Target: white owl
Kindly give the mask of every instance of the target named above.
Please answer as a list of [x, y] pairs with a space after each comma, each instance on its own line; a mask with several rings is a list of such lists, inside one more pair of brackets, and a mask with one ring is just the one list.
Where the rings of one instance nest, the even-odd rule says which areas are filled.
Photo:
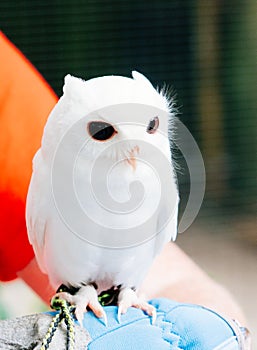
[[137, 290], [156, 256], [168, 241], [176, 238], [177, 226], [178, 194], [171, 157], [169, 137], [171, 137], [173, 115], [172, 104], [162, 92], [158, 92], [142, 74], [134, 71], [131, 78], [116, 76], [106, 76], [84, 81], [69, 75], [65, 77], [64, 93], [52, 111], [45, 126], [41, 147], [36, 154], [33, 161], [33, 172], [27, 197], [26, 218], [29, 239], [34, 249], [40, 267], [48, 276], [54, 289], [63, 284], [70, 288], [75, 287], [77, 292], [73, 295], [64, 291], [57, 294], [76, 306], [76, 316], [80, 322], [88, 306], [99, 317], [106, 317], [103, 309], [98, 300], [99, 293], [113, 287], [118, 289], [118, 318], [131, 306], [139, 307], [154, 317], [155, 311], [153, 307], [137, 295]]

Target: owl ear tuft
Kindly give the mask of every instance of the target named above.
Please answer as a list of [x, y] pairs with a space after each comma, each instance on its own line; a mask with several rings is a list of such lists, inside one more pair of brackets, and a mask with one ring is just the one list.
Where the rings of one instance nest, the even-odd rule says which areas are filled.
[[132, 71], [132, 76], [134, 80], [139, 82], [145, 85], [145, 86], [152, 87], [150, 88], [154, 89], [153, 85], [151, 83], [143, 74], [136, 71]]
[[80, 79], [69, 74], [65, 76], [64, 81], [63, 91], [64, 95], [70, 98], [75, 99], [80, 95], [81, 91], [81, 89], [84, 85], [84, 80]]

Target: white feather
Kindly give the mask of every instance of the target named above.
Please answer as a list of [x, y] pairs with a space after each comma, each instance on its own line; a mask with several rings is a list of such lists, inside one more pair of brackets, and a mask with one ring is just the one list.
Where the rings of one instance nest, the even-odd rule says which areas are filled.
[[[156, 116], [147, 114], [149, 110], [163, 110], [165, 115], [158, 116], [168, 135], [168, 121], [165, 116], [169, 113], [167, 100], [153, 88], [152, 84], [141, 73], [133, 72], [133, 79], [119, 76], [109, 76], [92, 79], [87, 81], [67, 75], [63, 89], [64, 93], [50, 115], [46, 124], [41, 146], [34, 159], [32, 177], [27, 198], [26, 217], [29, 239], [34, 248], [41, 269], [48, 274], [54, 288], [63, 283], [76, 286], [89, 281], [96, 281], [102, 288], [122, 284], [129, 287], [137, 287], [142, 281], [154, 259], [166, 242], [176, 237], [178, 196], [172, 165], [168, 177], [171, 184], [170, 190], [162, 195], [159, 210], [155, 212], [156, 198], [160, 197], [161, 190], [152, 172], [143, 161], [134, 169], [123, 159], [129, 160], [131, 150], [141, 142], [151, 144], [167, 159], [171, 159], [168, 137], [164, 140], [162, 135], [149, 135], [141, 125], [117, 125], [124, 120], [131, 118], [129, 111], [121, 108], [125, 104], [141, 105], [138, 117], [146, 126], [150, 118]], [[76, 234], [64, 221], [56, 204], [52, 187], [52, 176], [53, 162], [58, 147], [73, 125], [79, 124], [82, 119], [89, 121], [96, 117], [95, 112], [100, 110], [99, 117], [117, 126], [118, 132], [116, 137], [106, 142], [89, 141], [85, 150], [83, 149], [76, 159], [76, 171], [74, 182], [79, 191], [78, 198], [82, 206], [102, 224], [101, 229], [89, 220], [87, 221], [75, 211], [71, 198], [67, 197], [64, 177], [60, 176], [58, 184], [62, 190], [60, 195], [64, 204], [69, 209], [71, 220], [74, 216], [74, 225], [84, 232], [92, 232], [108, 242], [108, 238], [113, 236], [113, 227], [140, 225], [148, 217], [152, 217], [144, 227], [149, 238], [139, 244], [121, 249], [92, 245], [84, 238]], [[125, 216], [119, 215], [109, 212], [98, 206], [91, 191], [92, 180], [89, 172], [95, 159], [100, 157], [102, 169], [111, 168], [114, 162], [122, 161], [118, 167], [113, 171], [109, 185], [109, 189], [114, 201], [126, 202], [130, 196], [130, 184], [136, 181], [144, 183], [146, 206]], [[78, 145], [87, 127], [79, 129], [78, 135], [71, 135], [71, 143], [67, 144], [60, 162], [64, 176], [67, 169], [66, 161]], [[163, 217], [171, 210], [172, 214], [168, 223], [163, 226]], [[101, 159], [101, 153], [112, 144], [112, 150]], [[140, 149], [140, 157], [151, 157], [145, 149]], [[153, 169], [160, 173], [166, 169]], [[118, 141], [123, 141], [122, 147]], [[117, 105], [119, 108], [110, 108]]]

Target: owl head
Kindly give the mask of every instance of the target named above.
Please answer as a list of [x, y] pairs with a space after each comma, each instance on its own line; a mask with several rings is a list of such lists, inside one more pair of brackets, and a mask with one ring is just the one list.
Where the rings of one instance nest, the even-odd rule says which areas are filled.
[[67, 152], [81, 142], [87, 144], [84, 150], [85, 156], [94, 159], [100, 152], [103, 156], [119, 158], [125, 157], [129, 164], [133, 166], [132, 160], [136, 153], [148, 151], [141, 146], [142, 143], [158, 146], [165, 154], [169, 155], [170, 151], [168, 136], [171, 129], [173, 114], [173, 105], [162, 90], [157, 91], [145, 76], [133, 70], [132, 78], [117, 76], [105, 76], [91, 79], [87, 81], [68, 75], [65, 78], [62, 96], [50, 115], [46, 125], [41, 149], [47, 154], [52, 154], [65, 135], [70, 134], [70, 140]]

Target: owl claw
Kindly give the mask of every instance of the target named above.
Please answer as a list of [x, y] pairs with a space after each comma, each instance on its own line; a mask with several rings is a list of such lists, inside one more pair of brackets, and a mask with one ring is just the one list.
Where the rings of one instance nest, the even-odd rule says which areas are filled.
[[106, 327], [107, 325], [107, 317], [105, 312], [103, 308], [99, 302], [98, 299], [97, 293], [93, 285], [87, 285], [81, 287], [76, 294], [72, 295], [67, 292], [60, 292], [55, 295], [54, 298], [57, 297], [65, 300], [70, 304], [75, 306], [75, 316], [80, 325], [83, 325], [84, 312], [87, 312], [87, 307], [90, 308], [97, 318], [102, 318]]
[[108, 322], [106, 313], [103, 311], [103, 317], [102, 315], [104, 325], [107, 327], [108, 326]]
[[121, 322], [121, 317], [122, 311], [120, 305], [118, 307], [117, 320], [120, 325]]
[[154, 325], [156, 321], [157, 315], [155, 307], [146, 302], [144, 299], [139, 297], [136, 293], [136, 292], [129, 288], [126, 288], [122, 289], [119, 295], [118, 302], [118, 312], [117, 319], [118, 317], [118, 322], [121, 323], [121, 314], [125, 314], [127, 311], [129, 307], [133, 307], [138, 308], [142, 310], [152, 317], [152, 325]]
[[80, 326], [83, 326], [84, 310], [80, 310], [77, 306], [76, 308], [75, 312], [75, 316]]

